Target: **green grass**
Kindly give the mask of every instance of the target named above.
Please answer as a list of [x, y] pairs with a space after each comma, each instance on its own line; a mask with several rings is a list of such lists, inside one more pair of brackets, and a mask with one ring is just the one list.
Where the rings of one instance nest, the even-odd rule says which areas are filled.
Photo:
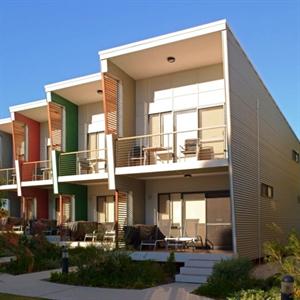
[[[13, 295], [12, 294], [8, 294], [0, 293], [0, 300], [39, 300], [43, 298], [41, 298], [29, 297]], [[45, 299], [44, 297], [43, 299]]]

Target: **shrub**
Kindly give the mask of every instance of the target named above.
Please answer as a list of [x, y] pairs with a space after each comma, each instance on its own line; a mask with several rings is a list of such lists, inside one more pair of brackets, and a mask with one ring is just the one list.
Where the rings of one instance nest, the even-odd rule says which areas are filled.
[[272, 288], [271, 290], [267, 291], [265, 291], [261, 289], [256, 289], [242, 290], [236, 293], [232, 296], [231, 297], [227, 297], [227, 300], [275, 300], [280, 300], [281, 296], [280, 295], [280, 290], [277, 288]]
[[283, 244], [278, 241], [271, 241], [264, 244], [264, 250], [266, 257], [266, 262], [278, 263], [280, 268], [280, 272], [277, 276], [281, 279], [284, 275], [288, 274], [294, 277], [295, 281], [295, 295], [300, 298], [300, 236], [296, 231], [292, 231], [289, 235], [286, 244]]
[[164, 271], [171, 277], [169, 278], [174, 278], [174, 277], [176, 273], [176, 266], [175, 253], [173, 252], [171, 252], [165, 264], [164, 265]]
[[212, 275], [208, 279], [207, 283], [204, 284], [197, 289], [194, 293], [210, 297], [224, 298], [239, 290], [252, 288], [253, 286], [257, 285], [258, 281], [250, 277], [250, 271], [252, 267], [252, 263], [246, 258], [234, 258], [236, 259], [224, 260], [219, 262], [214, 265]]
[[50, 281], [79, 285], [119, 288], [144, 288], [154, 286], [161, 283], [166, 283], [168, 280], [168, 276], [160, 265], [156, 262], [148, 261], [135, 262], [126, 254], [118, 251], [106, 252], [91, 247], [84, 250], [87, 252], [85, 264], [83, 259], [84, 251], [80, 250], [76, 250], [76, 255], [72, 254], [76, 257], [78, 264], [78, 270], [67, 275], [59, 273], [52, 273]]

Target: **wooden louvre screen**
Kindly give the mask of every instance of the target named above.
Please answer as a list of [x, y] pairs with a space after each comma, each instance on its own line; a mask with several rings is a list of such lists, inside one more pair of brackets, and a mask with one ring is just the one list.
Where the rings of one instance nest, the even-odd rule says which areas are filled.
[[51, 142], [52, 149], [59, 150], [57, 151], [62, 151], [63, 129], [63, 107], [59, 105], [49, 101], [48, 105], [49, 125], [49, 134]]
[[25, 146], [26, 140], [26, 125], [22, 122], [17, 121], [13, 121], [13, 131], [14, 151], [14, 155], [16, 160], [18, 159], [21, 161], [25, 161], [26, 159], [26, 144]]
[[117, 134], [118, 126], [117, 116], [117, 112], [119, 93], [119, 84], [117, 80], [113, 78], [106, 74], [103, 74], [102, 80], [103, 92], [104, 114], [105, 112], [105, 128], [106, 134]]
[[124, 238], [124, 226], [128, 225], [127, 224], [127, 206], [128, 194], [124, 192], [118, 192], [117, 209], [117, 218], [118, 220], [117, 225], [118, 223], [117, 230], [117, 247], [125, 247]]

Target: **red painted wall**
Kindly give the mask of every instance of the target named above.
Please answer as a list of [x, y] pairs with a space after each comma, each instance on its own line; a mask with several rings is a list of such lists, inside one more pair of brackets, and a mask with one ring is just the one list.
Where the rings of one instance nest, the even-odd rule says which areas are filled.
[[37, 199], [37, 218], [43, 218], [48, 219], [48, 191], [47, 189], [33, 188], [25, 187], [27, 188], [22, 188], [22, 195], [25, 197], [32, 197]]
[[15, 120], [18, 121], [22, 122], [26, 124], [28, 128], [28, 161], [39, 161], [40, 159], [40, 123], [24, 116], [22, 114], [16, 113], [15, 114]]
[[[22, 114], [16, 113], [15, 114], [15, 120], [23, 123], [27, 125], [28, 129], [28, 161], [39, 161], [40, 159], [40, 123], [24, 116]], [[21, 166], [21, 176], [23, 181], [28, 181], [32, 180], [32, 176], [34, 169], [34, 165], [30, 164], [31, 165], [27, 165]]]

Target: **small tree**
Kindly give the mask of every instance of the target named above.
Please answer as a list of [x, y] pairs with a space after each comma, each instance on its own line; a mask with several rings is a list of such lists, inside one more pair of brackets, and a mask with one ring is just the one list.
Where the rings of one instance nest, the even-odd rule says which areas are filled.
[[284, 276], [284, 275], [288, 274], [294, 277], [295, 281], [295, 288], [296, 296], [300, 298], [300, 237], [298, 233], [294, 230], [292, 230], [288, 237], [287, 243], [283, 244], [278, 241], [272, 241], [264, 243], [264, 250], [266, 257], [266, 262], [279, 263], [280, 273], [280, 277]]

